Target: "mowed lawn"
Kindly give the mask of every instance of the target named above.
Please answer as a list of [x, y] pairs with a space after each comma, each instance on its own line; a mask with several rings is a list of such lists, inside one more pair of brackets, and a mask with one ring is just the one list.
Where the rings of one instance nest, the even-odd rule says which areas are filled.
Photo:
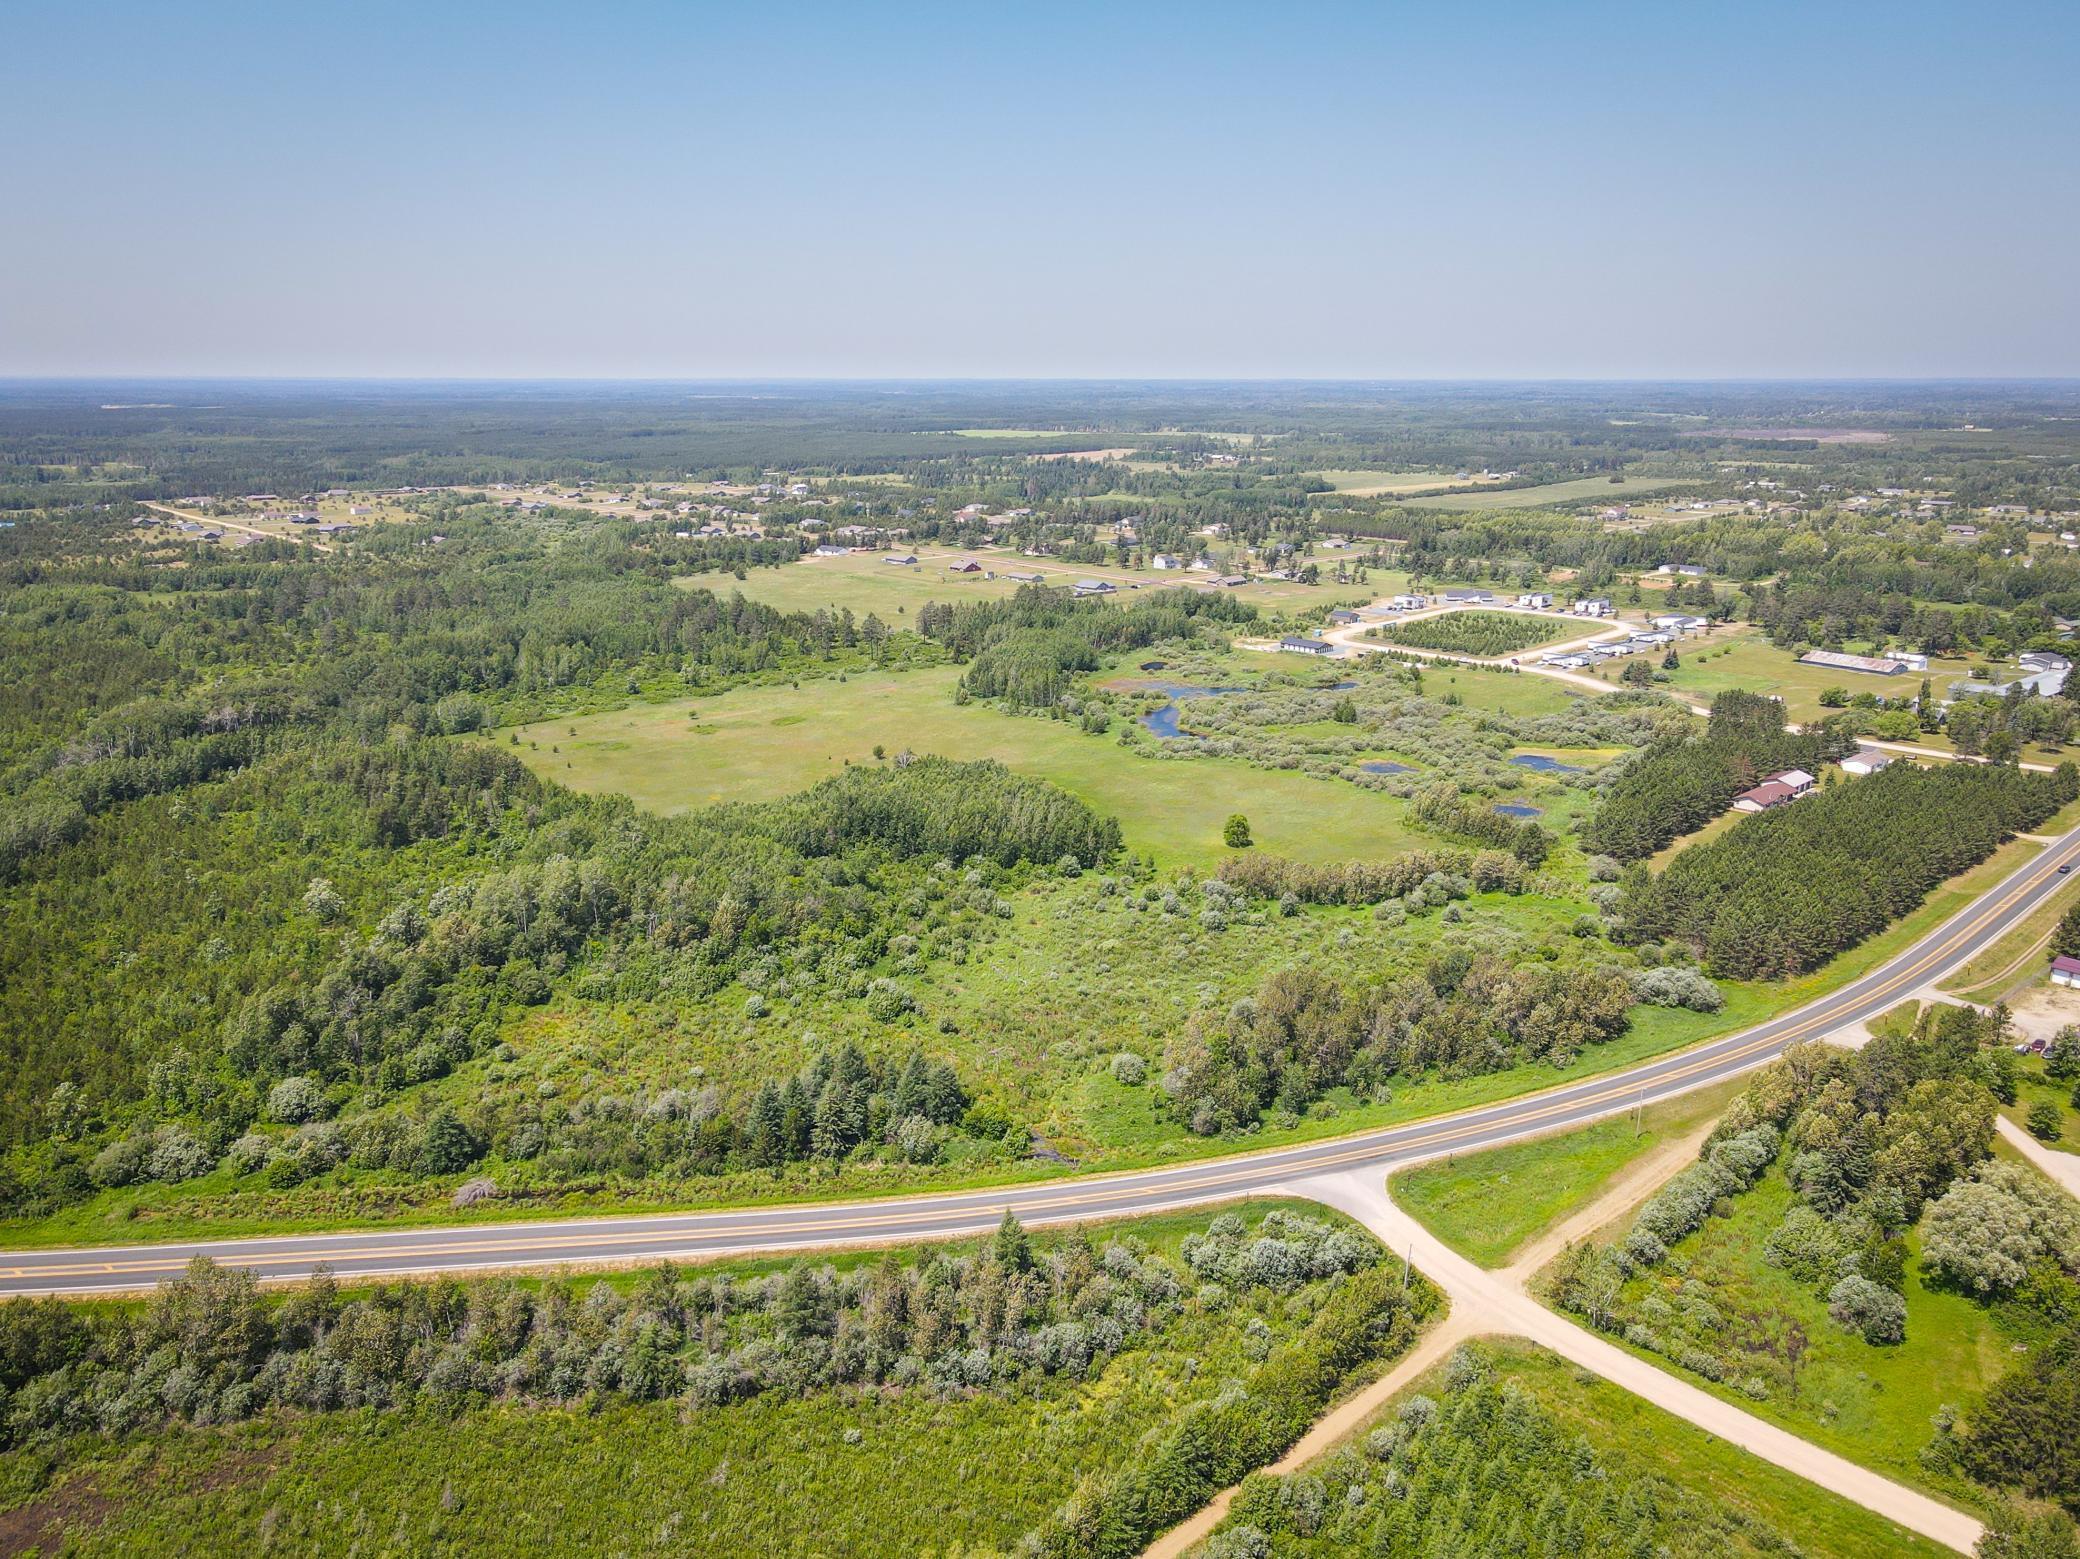
[[1502, 1267], [1520, 1247], [1587, 1205], [1641, 1156], [1715, 1119], [1746, 1083], [1736, 1080], [1646, 1107], [1637, 1118], [1630, 1112], [1576, 1130], [1427, 1164], [1393, 1175], [1390, 1188], [1396, 1202], [1458, 1253], [1488, 1268]]
[[906, 750], [966, 760], [993, 758], [1016, 770], [1053, 781], [1120, 821], [1129, 849], [1152, 853], [1165, 864], [1211, 864], [1226, 855], [1221, 829], [1231, 812], [1247, 815], [1259, 850], [1311, 861], [1386, 857], [1418, 843], [1405, 824], [1404, 802], [1348, 784], [1216, 758], [1158, 760], [1121, 747], [1114, 735], [1089, 735], [1071, 722], [1007, 715], [987, 706], [954, 704], [955, 667], [759, 688], [543, 722], [519, 730], [518, 754], [545, 777], [587, 792], [621, 792], [647, 809], [670, 814], [719, 802], [766, 800], [794, 793], [842, 771], [846, 763], [872, 764], [877, 743], [889, 758]]
[[1925, 674], [1941, 697], [1950, 681], [1967, 677], [1970, 663], [1960, 659], [1932, 660], [1929, 672], [1885, 676], [1800, 663], [1793, 651], [1775, 646], [1757, 632], [1744, 632], [1722, 637], [1723, 629], [1710, 638], [1677, 645], [1681, 664], [1664, 686], [1676, 694], [1707, 703], [1714, 694], [1731, 688], [1783, 698], [1789, 718], [1796, 721], [1816, 720], [1826, 713], [1818, 701], [1822, 690], [1840, 687], [1852, 695], [1866, 691], [1888, 699], [1916, 697]]

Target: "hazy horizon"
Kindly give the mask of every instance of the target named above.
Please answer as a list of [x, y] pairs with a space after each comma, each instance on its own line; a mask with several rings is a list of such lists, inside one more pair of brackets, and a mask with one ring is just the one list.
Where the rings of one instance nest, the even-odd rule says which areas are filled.
[[2080, 375], [2079, 118], [2067, 85], [2080, 70], [2080, 7], [2011, 0], [1966, 12], [1936, 4], [1673, 8], [1642, 3], [1245, 7], [730, 7], [613, 0], [579, 14], [548, 4], [279, 8], [222, 0], [171, 10], [126, 0], [17, 5], [0, 71], [23, 150], [0, 177], [20, 238], [0, 254], [0, 376], [539, 381], [1793, 382], [2024, 381]]

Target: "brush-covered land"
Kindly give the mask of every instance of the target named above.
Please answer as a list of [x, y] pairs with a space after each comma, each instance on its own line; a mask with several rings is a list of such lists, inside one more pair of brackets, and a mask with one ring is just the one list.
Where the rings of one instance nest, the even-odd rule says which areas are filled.
[[1285, 1446], [1345, 1386], [1406, 1348], [1435, 1301], [1419, 1283], [1406, 1291], [1369, 1236], [1319, 1210], [1252, 1202], [1232, 1211], [1129, 1221], [1081, 1233], [1029, 1235], [1008, 1219], [992, 1240], [941, 1248], [586, 1279], [409, 1283], [344, 1294], [327, 1282], [269, 1299], [240, 1274], [200, 1265], [145, 1304], [80, 1313], [56, 1302], [0, 1308], [0, 1430], [8, 1444], [0, 1519], [14, 1549], [58, 1543], [71, 1553], [182, 1553], [201, 1545], [323, 1547], [373, 1533], [392, 1545], [460, 1552], [542, 1552], [659, 1542], [730, 1554], [1011, 1550], [1030, 1532], [1047, 1553], [1097, 1553], [1089, 1526], [1149, 1536]]

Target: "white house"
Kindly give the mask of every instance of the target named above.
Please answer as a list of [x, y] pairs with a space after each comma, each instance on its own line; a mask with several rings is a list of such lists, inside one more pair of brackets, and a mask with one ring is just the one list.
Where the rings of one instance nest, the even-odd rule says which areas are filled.
[[1554, 599], [1551, 594], [1540, 592], [1528, 592], [1520, 594], [1517, 598], [1516, 604], [1521, 608], [1544, 610], [1549, 609], [1554, 605]]
[[1612, 616], [1614, 608], [1609, 598], [1584, 598], [1576, 601], [1571, 608], [1575, 614], [1599, 618]]
[[1859, 749], [1841, 760], [1840, 767], [1847, 774], [1865, 776], [1879, 772], [1896, 761], [1892, 755], [1873, 749]]
[[1427, 597], [1415, 594], [1403, 594], [1392, 597], [1388, 604], [1392, 610], [1416, 610], [1427, 606]]
[[1156, 553], [1151, 558], [1150, 562], [1153, 569], [1160, 571], [1181, 570], [1184, 566], [1183, 561], [1176, 555], [1165, 553]]
[[2052, 963], [2050, 978], [2052, 984], [2069, 987], [2080, 984], [2080, 959], [2062, 955], [2055, 958]]

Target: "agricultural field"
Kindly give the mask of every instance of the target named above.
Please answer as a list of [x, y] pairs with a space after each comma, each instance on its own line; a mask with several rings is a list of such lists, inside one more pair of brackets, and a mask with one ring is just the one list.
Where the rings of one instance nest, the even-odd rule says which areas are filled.
[[1310, 477], [1328, 481], [1336, 495], [1355, 497], [1381, 497], [1448, 489], [1459, 492], [1493, 485], [1501, 480], [1498, 475], [1442, 472], [1436, 471], [1410, 473], [1352, 469], [1329, 469], [1304, 473]]
[[1439, 494], [1405, 499], [1406, 507], [1421, 509], [1466, 510], [1509, 510], [1561, 506], [1593, 501], [1609, 504], [1629, 503], [1633, 499], [1697, 485], [1695, 478], [1629, 478], [1617, 483], [1606, 477], [1592, 477], [1489, 492]]

